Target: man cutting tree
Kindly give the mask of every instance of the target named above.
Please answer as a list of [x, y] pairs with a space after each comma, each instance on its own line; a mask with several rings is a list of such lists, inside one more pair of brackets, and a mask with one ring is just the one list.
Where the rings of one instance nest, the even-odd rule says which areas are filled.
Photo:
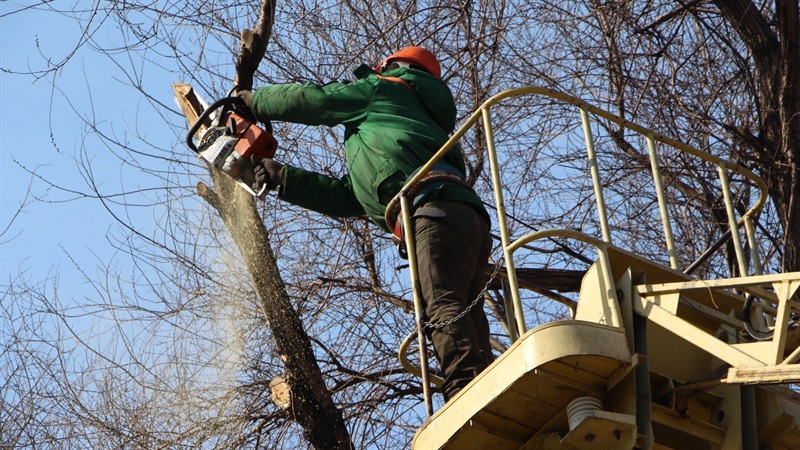
[[[451, 91], [441, 78], [440, 64], [432, 53], [420, 47], [406, 47], [389, 56], [374, 69], [363, 64], [355, 70], [356, 81], [331, 83], [321, 86], [312, 83], [273, 85], [239, 93], [259, 121], [277, 120], [312, 125], [345, 126], [344, 141], [348, 174], [338, 179], [267, 159], [254, 161], [257, 183], [278, 190], [279, 199], [334, 217], [369, 216], [376, 225], [399, 238], [403, 229], [390, 230], [384, 216], [385, 208], [406, 182], [442, 147], [455, 128], [456, 110]], [[483, 306], [486, 271], [492, 244], [489, 232], [490, 218], [478, 196], [464, 181], [466, 170], [460, 147], [455, 145], [409, 195], [412, 220], [422, 299], [428, 322], [427, 329], [444, 374], [443, 394], [446, 402], [465, 386], [493, 360], [489, 339], [489, 329]]]

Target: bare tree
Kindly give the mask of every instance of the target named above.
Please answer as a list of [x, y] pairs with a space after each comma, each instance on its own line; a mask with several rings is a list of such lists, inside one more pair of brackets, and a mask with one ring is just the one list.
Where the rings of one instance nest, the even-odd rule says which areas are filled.
[[[782, 271], [797, 270], [797, 179], [799, 175], [795, 148], [798, 134], [797, 107], [798, 87], [798, 8], [796, 0], [757, 4], [747, 1], [723, 2], [577, 2], [540, 2], [542, 22], [555, 24], [561, 40], [553, 42], [555, 54], [569, 56], [554, 73], [563, 73], [562, 89], [575, 90], [616, 114], [680, 139], [702, 149], [725, 157], [754, 170], [768, 183], [774, 216], [762, 216], [762, 225], [771, 239], [765, 253], [778, 252]], [[700, 235], [721, 235], [727, 226], [720, 219], [718, 195], [713, 194], [713, 182], [702, 169], [671, 155], [664, 166], [674, 174], [690, 173], [704, 185], [674, 183], [681, 205], [701, 205], [712, 214], [685, 228], [687, 234], [695, 234], [699, 226], [721, 222], [720, 230], [709, 229]], [[623, 130], [609, 126], [608, 131], [624, 162], [641, 167], [647, 166], [645, 154], [628, 140]], [[532, 52], [535, 65], [549, 63], [553, 59]], [[715, 239], [698, 242], [685, 238], [687, 244], [703, 247]], [[753, 193], [738, 192], [744, 198]]]
[[[770, 204], [757, 223], [766, 238], [759, 243], [769, 269], [798, 270], [798, 111], [797, 2], [617, 1], [366, 2], [361, 0], [326, 2], [188, 2], [98, 1], [91, 5], [45, 2], [33, 6], [39, 14], [67, 14], [84, 31], [72, 54], [46, 55], [39, 66], [2, 68], [59, 85], [55, 73], [71, 68], [72, 56], [86, 50], [104, 56], [127, 89], [141, 96], [154, 123], [103, 120], [85, 110], [53, 111], [53, 115], [75, 114], [83, 123], [82, 146], [74, 157], [86, 186], [55, 184], [31, 169], [36, 184], [74, 200], [101, 202], [116, 225], [106, 244], [116, 253], [105, 261], [76, 261], [90, 290], [79, 298], [61, 298], [56, 274], [45, 280], [29, 280], [23, 274], [3, 280], [1, 368], [0, 440], [25, 448], [44, 442], [69, 442], [65, 446], [85, 447], [110, 442], [122, 447], [302, 448], [317, 447], [393, 448], [404, 445], [424, 420], [419, 382], [396, 362], [396, 347], [414, 329], [406, 270], [389, 239], [363, 218], [335, 219], [295, 208], [271, 197], [258, 204], [183, 149], [186, 120], [168, 97], [162, 76], [152, 85], [153, 72], [160, 68], [207, 99], [223, 97], [237, 82], [252, 85], [344, 79], [360, 63], [373, 64], [402, 45], [424, 45], [439, 55], [463, 119], [494, 93], [522, 85], [541, 85], [577, 96], [616, 114], [752, 168], [770, 183]], [[498, 106], [493, 113], [513, 234], [559, 225], [594, 233], [598, 228], [575, 111], [541, 98], [518, 98]], [[654, 195], [645, 182], [649, 167], [641, 140], [612, 124], [596, 121], [598, 148], [612, 216], [615, 242], [659, 261], [666, 261], [659, 226], [653, 221]], [[661, 155], [683, 267], [726, 232], [713, 171], [668, 151]], [[530, 326], [566, 317], [569, 309], [548, 299], [574, 288], [575, 280], [593, 261], [592, 251], [576, 243], [546, 242], [519, 257], [538, 293], [525, 294]], [[274, 123], [280, 145], [278, 160], [335, 176], [345, 173], [338, 131]], [[462, 140], [472, 184], [492, 207], [483, 131], [475, 128]], [[137, 175], [135, 184], [123, 176], [119, 189], [107, 187], [92, 159], [92, 145], [118, 158], [123, 171]], [[264, 56], [260, 64], [239, 60], [241, 33], [259, 23]], [[498, 349], [508, 344], [501, 293], [492, 291], [493, 333]], [[726, 276], [736, 272], [724, 252], [701, 267], [705, 274]], [[736, 194], [742, 206], [752, 202], [753, 189], [739, 182]], [[293, 396], [288, 403], [281, 395], [286, 384]], [[117, 38], [114, 45], [99, 38], [108, 33]], [[573, 281], [561, 283], [547, 275], [558, 274]], [[140, 209], [158, 220], [140, 220]], [[73, 100], [83, 92], [64, 91]]]

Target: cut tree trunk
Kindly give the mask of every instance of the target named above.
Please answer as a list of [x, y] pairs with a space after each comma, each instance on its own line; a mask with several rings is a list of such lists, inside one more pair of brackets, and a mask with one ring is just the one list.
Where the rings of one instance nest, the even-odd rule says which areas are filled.
[[[289, 298], [270, 244], [268, 232], [256, 207], [256, 200], [229, 177], [216, 169], [209, 167], [214, 185], [213, 189], [200, 181], [197, 186], [197, 193], [216, 210], [226, 226], [239, 250], [250, 276], [259, 302], [285, 365], [285, 382], [291, 395], [289, 414], [302, 427], [304, 436], [315, 449], [352, 449], [352, 442], [341, 413], [334, 403], [330, 392], [325, 383], [311, 346], [310, 340]], [[201, 113], [197, 109], [201, 104], [190, 86], [183, 84], [173, 84], [176, 99], [190, 122]]]
[[[214, 207], [224, 222], [239, 250], [249, 273], [259, 302], [284, 363], [285, 375], [282, 382], [279, 407], [285, 408], [303, 429], [304, 438], [316, 449], [352, 449], [352, 441], [341, 413], [335, 404], [318, 365], [308, 336], [289, 298], [270, 244], [268, 232], [257, 210], [255, 198], [242, 189], [230, 177], [209, 166], [214, 189], [201, 182], [197, 185], [198, 194]], [[259, 10], [258, 24], [254, 29], [242, 31], [234, 84], [237, 90], [251, 90], [255, 73], [264, 56], [274, 20], [276, 0], [262, 0]], [[173, 88], [179, 105], [191, 124], [200, 113], [198, 100], [190, 86], [175, 84]]]

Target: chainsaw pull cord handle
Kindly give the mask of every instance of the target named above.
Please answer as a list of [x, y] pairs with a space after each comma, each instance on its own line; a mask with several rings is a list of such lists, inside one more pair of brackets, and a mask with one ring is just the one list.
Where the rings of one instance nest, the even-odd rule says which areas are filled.
[[[244, 100], [238, 97], [226, 97], [212, 103], [207, 109], [203, 111], [186, 135], [186, 145], [197, 154], [199, 152], [193, 141], [193, 137], [200, 128], [208, 119], [212, 113], [221, 107], [233, 105], [246, 107]], [[220, 122], [225, 114], [220, 114]]]

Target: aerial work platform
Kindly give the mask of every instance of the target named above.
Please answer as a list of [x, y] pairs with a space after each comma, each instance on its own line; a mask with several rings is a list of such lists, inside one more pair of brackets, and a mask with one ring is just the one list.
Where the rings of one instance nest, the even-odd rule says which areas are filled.
[[[615, 291], [620, 305], [630, 304], [641, 316], [657, 315], [646, 331], [648, 356], [634, 352], [624, 326], [615, 327], [598, 322], [604, 322], [603, 298], [595, 293], [606, 291], [596, 270], [590, 270], [583, 282], [576, 319], [552, 322], [527, 331], [485, 371], [439, 410], [415, 434], [412, 449], [596, 449], [600, 450], [644, 448], [647, 437], [637, 432], [637, 404], [635, 367], [642, 365], [648, 368], [648, 382], [661, 396], [648, 404], [654, 437], [649, 449], [708, 449], [741, 448], [741, 401], [738, 384], [755, 384], [755, 411], [758, 441], [771, 449], [800, 449], [800, 395], [775, 382], [797, 381], [800, 373], [791, 363], [784, 367], [770, 360], [766, 343], [728, 344], [712, 331], [732, 328], [737, 319], [713, 312], [718, 308], [736, 308], [744, 301], [725, 289], [713, 286], [695, 290], [691, 277], [616, 248], [608, 248], [609, 261], [618, 281]], [[568, 405], [586, 397], [599, 400], [601, 406], [591, 410], [580, 424], [573, 428], [569, 423]], [[676, 282], [689, 288], [671, 304], [661, 298], [653, 301], [655, 286], [669, 292], [677, 292]], [[788, 333], [782, 356], [788, 356], [800, 343], [800, 328]], [[744, 366], [762, 378], [736, 378]], [[639, 284], [630, 283], [630, 274], [639, 273]], [[800, 273], [793, 273], [794, 283], [800, 283]]]
[[[531, 439], [549, 430], [563, 429], [567, 423], [566, 407], [572, 400], [590, 393], [604, 396], [611, 382], [631, 368], [631, 361], [625, 336], [621, 329], [589, 322], [577, 321], [564, 321], [546, 324], [529, 331], [519, 339], [471, 384], [461, 391], [424, 424], [413, 441], [413, 447], [422, 449], [457, 448], [488, 448], [500, 450], [536, 449], [537, 445], [525, 446]], [[619, 436], [635, 437], [635, 418], [626, 415], [627, 427]]]
[[[431, 384], [440, 381], [429, 372], [412, 232], [405, 235], [414, 297], [420, 367], [415, 369], [406, 358], [407, 341], [400, 349], [402, 365], [422, 377], [428, 419], [413, 436], [413, 450], [455, 449], [528, 450], [582, 449], [737, 450], [800, 450], [800, 272], [763, 274], [753, 220], [766, 203], [766, 184], [747, 169], [640, 126], [563, 93], [536, 87], [525, 87], [502, 92], [486, 101], [403, 189], [386, 210], [408, 206], [407, 192], [473, 125], [482, 120], [502, 245], [510, 346], [496, 361], [434, 414], [431, 399]], [[506, 98], [536, 94], [577, 108], [587, 149], [587, 168], [594, 191], [600, 238], [569, 229], [539, 230], [512, 240], [504, 207], [502, 178], [495, 147], [490, 108]], [[591, 125], [592, 116], [641, 135], [646, 142], [669, 265], [613, 245]], [[665, 146], [717, 168], [719, 188], [728, 220], [728, 232], [685, 271], [678, 270], [678, 258], [656, 146]], [[553, 238], [576, 241], [597, 249], [597, 260], [585, 274], [571, 320], [559, 320], [527, 330], [513, 254], [534, 241]], [[691, 274], [726, 242], [732, 245], [738, 277], [702, 280]], [[751, 208], [738, 216], [732, 195], [730, 173], [758, 193]], [[413, 229], [407, 214], [401, 215], [406, 229]]]

